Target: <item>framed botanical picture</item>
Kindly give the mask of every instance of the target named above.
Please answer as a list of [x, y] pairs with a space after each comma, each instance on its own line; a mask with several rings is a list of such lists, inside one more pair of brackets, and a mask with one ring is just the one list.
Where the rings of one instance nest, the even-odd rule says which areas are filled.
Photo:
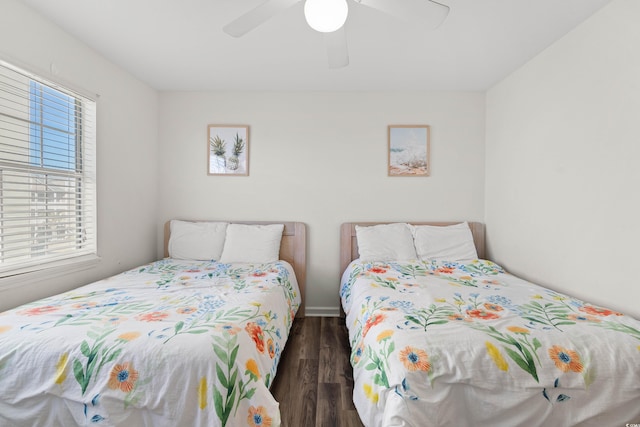
[[430, 127], [427, 125], [390, 125], [388, 128], [388, 176], [430, 176]]
[[248, 176], [249, 172], [249, 126], [243, 125], [208, 125], [208, 175], [227, 175]]

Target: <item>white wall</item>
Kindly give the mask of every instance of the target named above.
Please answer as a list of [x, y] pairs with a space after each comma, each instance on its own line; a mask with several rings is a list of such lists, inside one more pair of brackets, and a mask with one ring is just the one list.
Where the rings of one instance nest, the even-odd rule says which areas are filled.
[[640, 129], [640, 2], [636, 0], [616, 0], [495, 87], [487, 92], [486, 181], [486, 221], [490, 256], [512, 272], [566, 293], [640, 317], [640, 289], [637, 272], [640, 257]]
[[0, 284], [0, 311], [35, 299], [64, 291], [155, 259], [156, 255], [157, 221], [156, 210], [159, 190], [157, 182], [158, 95], [154, 90], [125, 73], [61, 30], [17, 0], [1, 0], [0, 5], [0, 58], [33, 71], [51, 80], [68, 84], [87, 93], [100, 94], [97, 101], [98, 121], [97, 136], [98, 250], [101, 261], [95, 266], [86, 270], [37, 281], [33, 280], [17, 285], [18, 280], [4, 279]]
[[[484, 220], [487, 224], [490, 255], [514, 273], [585, 299], [638, 315], [639, 288], [633, 285], [632, 269], [637, 263], [640, 171], [635, 165], [639, 152], [637, 120], [640, 115], [640, 34], [640, 1], [617, 0], [494, 88], [485, 94], [438, 92], [409, 93], [361, 92], [236, 92], [156, 93], [45, 20], [17, 0], [2, 0], [0, 7], [0, 57], [48, 77], [100, 95], [98, 102], [98, 178], [99, 252], [102, 259], [96, 268], [17, 286], [0, 282], [0, 310], [78, 286], [160, 257], [162, 224], [172, 218], [300, 220], [308, 224], [309, 244], [307, 305], [311, 314], [338, 313], [338, 232], [341, 222], [360, 220]], [[387, 124], [428, 124], [432, 126], [431, 178], [388, 178], [386, 172]], [[250, 126], [250, 177], [219, 177], [206, 175], [206, 124], [246, 124]]]
[[[306, 222], [308, 233], [307, 314], [337, 314], [339, 309], [339, 227], [342, 222], [365, 220], [483, 220], [484, 202], [484, 141], [485, 99], [482, 93], [430, 92], [426, 93], [316, 92], [178, 92], [160, 94], [160, 185], [161, 189], [158, 232], [161, 236], [163, 222], [172, 218], [243, 220], [293, 220]], [[387, 128], [389, 124], [431, 124], [432, 177], [387, 177]], [[250, 126], [250, 173], [249, 177], [227, 176], [207, 176], [207, 124], [244, 124]]]

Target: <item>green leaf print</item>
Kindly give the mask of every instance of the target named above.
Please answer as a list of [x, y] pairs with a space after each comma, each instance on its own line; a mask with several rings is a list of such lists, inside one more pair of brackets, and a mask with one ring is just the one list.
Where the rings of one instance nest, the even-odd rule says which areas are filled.
[[601, 323], [593, 323], [593, 325], [620, 332], [627, 334], [635, 338], [640, 340], [640, 330], [634, 328], [628, 325], [620, 323], [610, 321], [606, 321]]
[[218, 379], [223, 387], [226, 388], [228, 387], [229, 383], [226, 376], [222, 370], [219, 364], [216, 364], [216, 372]]
[[182, 328], [183, 328], [184, 324], [184, 322], [182, 321], [180, 321], [175, 324], [174, 329], [175, 334], [179, 333]]
[[373, 279], [376, 285], [394, 290], [396, 290], [397, 286], [399, 282], [397, 279], [393, 278], [383, 278], [379, 276], [376, 275]]
[[87, 336], [94, 342], [91, 344], [85, 339], [80, 346], [80, 354], [87, 359], [83, 362], [80, 357], [75, 358], [73, 362], [73, 368], [74, 376], [81, 388], [82, 396], [85, 393], [92, 379], [97, 376], [104, 365], [113, 361], [119, 356], [122, 350], [120, 347], [127, 341], [122, 339], [117, 339], [108, 347], [106, 338], [115, 331], [115, 327], [101, 330], [95, 330], [87, 332]]
[[233, 357], [233, 349], [239, 348], [236, 335], [230, 336], [226, 333], [227, 340], [218, 339], [213, 345], [213, 349], [222, 364], [216, 362], [216, 373], [218, 380], [225, 391], [224, 396], [218, 388], [214, 389], [214, 400], [216, 412], [224, 427], [226, 425], [232, 409], [235, 403], [236, 389], [236, 383], [228, 380], [237, 373], [237, 368], [234, 366], [235, 362], [235, 357]]
[[541, 363], [536, 351], [541, 347], [540, 342], [536, 339], [530, 342], [528, 336], [528, 332], [526, 328], [517, 328], [513, 335], [498, 331], [494, 326], [475, 325], [471, 325], [472, 328], [486, 333], [496, 340], [504, 344], [503, 348], [509, 357], [522, 369], [529, 374], [539, 383], [537, 372], [536, 362]]
[[499, 266], [490, 261], [478, 260], [464, 265], [464, 270], [470, 273], [474, 274], [487, 276], [492, 275], [497, 275], [505, 271]]
[[573, 325], [576, 323], [567, 319], [571, 311], [565, 304], [555, 304], [550, 302], [543, 305], [535, 301], [519, 306], [523, 313], [522, 318], [537, 323], [552, 327], [560, 331], [563, 331], [558, 326], [569, 325]]
[[378, 336], [377, 341], [379, 344], [379, 354], [370, 347], [366, 347], [364, 354], [359, 364], [365, 364], [365, 369], [371, 371], [375, 371], [373, 378], [373, 382], [384, 387], [389, 387], [389, 381], [386, 372], [389, 368], [388, 361], [395, 348], [395, 343], [391, 339], [392, 331], [389, 330], [382, 333]]
[[198, 318], [194, 321], [188, 324], [181, 321], [176, 324], [174, 328], [174, 333], [163, 342], [166, 343], [177, 336], [183, 334], [202, 334], [222, 324], [229, 323], [236, 323], [253, 319], [259, 317], [260, 306], [257, 306], [253, 309], [244, 309], [239, 307], [235, 307], [228, 310], [217, 310], [213, 313]]
[[425, 266], [420, 264], [406, 263], [408, 264], [392, 264], [393, 269], [397, 271], [406, 276], [410, 276], [414, 277], [425, 276], [427, 275], [427, 270]]
[[231, 335], [225, 332], [224, 337], [214, 336], [213, 350], [220, 359], [220, 363], [216, 363], [216, 375], [221, 387], [216, 387], [213, 391], [214, 406], [216, 413], [222, 424], [222, 426], [226, 426], [232, 411], [236, 411], [241, 400], [251, 398], [255, 392], [255, 387], [250, 389], [247, 386], [252, 382], [258, 379], [253, 372], [246, 371], [249, 378], [246, 382], [241, 378], [236, 364], [239, 347], [237, 340], [237, 335]]
[[80, 326], [90, 324], [93, 322], [102, 322], [107, 321], [111, 318], [116, 318], [122, 316], [126, 316], [147, 311], [154, 305], [150, 303], [128, 303], [124, 304], [117, 304], [107, 305], [103, 307], [95, 307], [88, 310], [82, 310], [75, 314], [68, 314], [56, 322], [53, 327], [64, 325]]
[[518, 353], [506, 347], [504, 349], [511, 359], [516, 362], [519, 367], [530, 374], [538, 383], [539, 381], [537, 374], [537, 370], [534, 361], [529, 357], [527, 361]]
[[448, 323], [449, 316], [456, 313], [449, 306], [437, 306], [432, 303], [428, 309], [413, 310], [412, 314], [404, 316], [406, 320], [405, 324], [413, 323], [423, 328], [424, 332], [430, 326]]

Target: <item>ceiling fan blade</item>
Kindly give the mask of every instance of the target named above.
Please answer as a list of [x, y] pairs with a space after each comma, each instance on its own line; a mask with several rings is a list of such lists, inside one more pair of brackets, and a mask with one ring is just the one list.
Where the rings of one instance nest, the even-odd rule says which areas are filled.
[[343, 25], [341, 28], [333, 32], [323, 33], [327, 52], [329, 67], [334, 69], [344, 67], [349, 64], [348, 49], [345, 27]]
[[354, 0], [362, 5], [375, 9], [408, 21], [418, 21], [425, 26], [432, 29], [438, 28], [444, 21], [448, 15], [450, 9], [449, 6], [430, 0]]
[[302, 0], [267, 0], [259, 6], [236, 19], [222, 28], [224, 32], [234, 37], [238, 37], [242, 36], [260, 25], [280, 12], [297, 3]]

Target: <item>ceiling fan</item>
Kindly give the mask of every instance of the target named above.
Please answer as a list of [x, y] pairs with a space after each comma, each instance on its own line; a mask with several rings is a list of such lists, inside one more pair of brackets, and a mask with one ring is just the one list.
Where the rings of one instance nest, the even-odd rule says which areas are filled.
[[[348, 65], [349, 61], [346, 34], [344, 26], [348, 13], [347, 0], [268, 0], [226, 25], [222, 31], [234, 37], [240, 37], [257, 27], [280, 12], [300, 2], [305, 1], [305, 17], [309, 25], [314, 29], [324, 34], [329, 64], [329, 68], [340, 68]], [[444, 22], [449, 12], [449, 7], [445, 5], [432, 0], [348, 0], [354, 3], [375, 9], [407, 21], [416, 21], [424, 27], [434, 29]]]

